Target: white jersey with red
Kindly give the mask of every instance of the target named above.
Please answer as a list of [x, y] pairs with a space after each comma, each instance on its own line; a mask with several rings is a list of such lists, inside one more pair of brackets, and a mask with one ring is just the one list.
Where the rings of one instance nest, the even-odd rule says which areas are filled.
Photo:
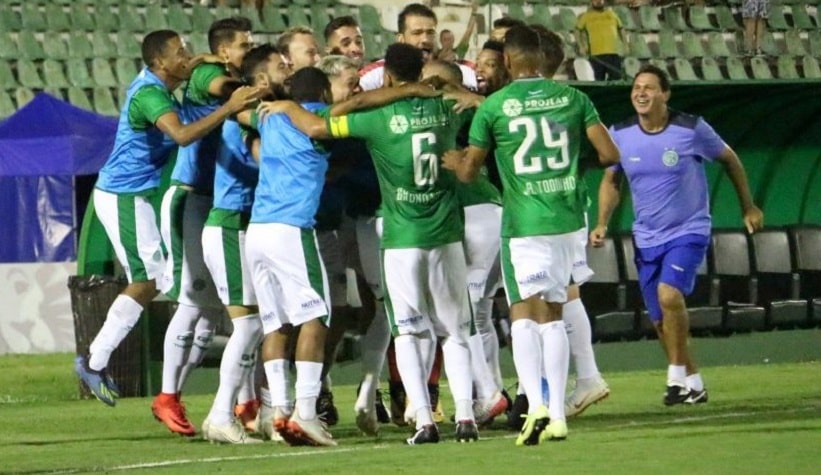
[[[362, 90], [365, 91], [377, 89], [383, 85], [384, 58], [362, 67], [359, 72], [360, 79], [359, 83]], [[463, 86], [472, 91], [477, 91], [477, 82], [475, 70], [468, 66], [463, 64], [457, 63], [463, 75]]]

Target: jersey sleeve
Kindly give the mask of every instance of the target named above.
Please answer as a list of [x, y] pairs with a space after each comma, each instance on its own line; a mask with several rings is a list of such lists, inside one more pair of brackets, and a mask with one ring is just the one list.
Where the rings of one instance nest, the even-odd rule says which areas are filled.
[[209, 92], [209, 88], [212, 81], [219, 77], [225, 76], [225, 71], [222, 66], [215, 64], [201, 64], [195, 68], [190, 79], [186, 92], [187, 99], [199, 104], [207, 104], [213, 101], [214, 97]]
[[724, 150], [726, 146], [725, 142], [703, 118], [699, 117], [694, 130], [693, 145], [693, 149], [696, 155], [700, 156], [710, 161], [716, 159]]
[[156, 85], [143, 87], [134, 93], [129, 104], [128, 117], [130, 125], [133, 129], [140, 130], [153, 126], [161, 116], [176, 109], [174, 99], [166, 88]]
[[492, 101], [484, 101], [477, 110], [473, 118], [469, 133], [468, 144], [486, 150], [491, 149], [493, 144], [492, 129], [492, 112], [493, 108]]

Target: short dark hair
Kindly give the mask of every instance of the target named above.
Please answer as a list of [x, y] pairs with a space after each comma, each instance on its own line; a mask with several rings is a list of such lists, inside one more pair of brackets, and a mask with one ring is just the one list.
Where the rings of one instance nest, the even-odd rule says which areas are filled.
[[306, 67], [299, 70], [292, 76], [290, 89], [292, 100], [299, 102], [318, 102], [323, 100], [327, 92], [329, 95], [331, 86], [327, 75], [318, 68], [314, 67]]
[[526, 24], [522, 21], [508, 16], [504, 16], [493, 21], [493, 28], [511, 28], [515, 26], [520, 26]]
[[[462, 84], [463, 80], [463, 74], [459, 65], [451, 61], [445, 61], [437, 59], [432, 59], [427, 62], [425, 66], [428, 67], [433, 66], [437, 66], [444, 69], [452, 78], [456, 84]], [[447, 80], [451, 78], [441, 78]]]
[[325, 26], [324, 31], [324, 38], [327, 43], [328, 40], [335, 31], [343, 27], [351, 27], [358, 28], [359, 26], [358, 21], [352, 16], [348, 15], [334, 18]]
[[216, 53], [220, 45], [233, 41], [235, 36], [239, 32], [250, 32], [253, 28], [251, 20], [246, 17], [237, 16], [227, 18], [214, 21], [211, 25], [208, 32], [208, 39], [209, 47], [212, 53]]
[[243, 80], [246, 84], [252, 84], [253, 78], [266, 63], [272, 54], [279, 54], [279, 50], [271, 43], [264, 43], [253, 48], [244, 56], [240, 70], [241, 76]]
[[490, 50], [498, 52], [500, 54], [502, 54], [504, 50], [504, 43], [499, 41], [493, 40], [487, 40], [482, 46], [481, 50]]
[[512, 27], [506, 32], [505, 39], [505, 49], [514, 49], [522, 52], [531, 53], [536, 53], [540, 52], [540, 39], [538, 34], [535, 30], [523, 24]]
[[651, 64], [647, 64], [640, 67], [639, 71], [633, 79], [633, 83], [639, 75], [644, 73], [651, 74], [657, 76], [662, 92], [668, 92], [671, 86], [669, 78], [667, 72], [660, 68]]
[[565, 58], [564, 49], [564, 43], [561, 36], [540, 24], [531, 24], [530, 26], [539, 36], [541, 50], [544, 56], [543, 71], [547, 77], [552, 77], [560, 67]]
[[406, 25], [406, 18], [409, 16], [419, 16], [433, 19], [436, 22], [438, 22], [437, 16], [431, 8], [419, 3], [413, 3], [406, 6], [398, 15], [398, 33], [404, 33]]
[[388, 46], [384, 60], [384, 66], [386, 70], [399, 80], [405, 82], [411, 82], [418, 81], [421, 74], [424, 63], [424, 59], [422, 50], [408, 44], [402, 43], [395, 43]]
[[180, 36], [177, 32], [170, 30], [158, 30], [150, 33], [145, 36], [142, 42], [141, 49], [141, 53], [142, 59], [146, 66], [150, 68], [158, 58], [163, 56], [164, 51], [168, 43], [172, 39]]

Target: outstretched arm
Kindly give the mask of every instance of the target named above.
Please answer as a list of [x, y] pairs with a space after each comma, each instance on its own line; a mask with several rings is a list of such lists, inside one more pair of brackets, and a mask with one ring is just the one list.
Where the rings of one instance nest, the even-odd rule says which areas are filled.
[[449, 150], [442, 158], [443, 164], [443, 168], [452, 170], [460, 181], [465, 182], [471, 182], [476, 179], [486, 158], [488, 150], [471, 145], [463, 150]]
[[441, 92], [434, 89], [429, 85], [421, 83], [410, 83], [397, 87], [384, 87], [356, 94], [344, 101], [333, 105], [330, 110], [330, 116], [342, 116], [355, 111], [381, 106], [402, 99], [410, 97], [434, 97], [442, 94]]
[[600, 122], [591, 126], [586, 129], [586, 134], [591, 143], [594, 147], [598, 154], [598, 158], [601, 165], [608, 166], [618, 163], [620, 158], [620, 152], [618, 148], [615, 144], [608, 130]]
[[735, 152], [728, 145], [724, 149], [718, 157], [718, 161], [721, 163], [733, 184], [741, 207], [744, 223], [747, 230], [751, 234], [763, 228], [763, 223], [764, 219], [763, 212], [754, 204], [749, 187], [746, 173], [740, 160]]
[[623, 173], [608, 169], [606, 169], [600, 185], [598, 195], [598, 209], [597, 224], [590, 234], [590, 242], [595, 247], [599, 247], [603, 245], [606, 234], [609, 221], [620, 200], [620, 193]]

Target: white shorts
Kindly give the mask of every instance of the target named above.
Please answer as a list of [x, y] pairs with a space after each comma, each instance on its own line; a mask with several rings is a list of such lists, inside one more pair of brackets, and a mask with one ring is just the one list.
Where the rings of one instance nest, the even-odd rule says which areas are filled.
[[316, 236], [321, 257], [327, 273], [332, 306], [342, 307], [347, 305], [347, 279], [345, 271], [345, 259], [338, 236], [337, 231], [331, 230], [329, 231], [317, 231]]
[[429, 330], [439, 337], [449, 337], [466, 342], [470, 332], [471, 314], [465, 282], [467, 277], [464, 254], [462, 244], [458, 242], [429, 249], [386, 249], [382, 251], [385, 295], [385, 305], [394, 336], [405, 334], [419, 334]]
[[382, 228], [382, 218], [368, 217], [357, 217], [356, 226], [356, 235], [362, 274], [376, 299], [381, 300], [384, 295], [382, 284], [380, 260], [380, 243]]
[[218, 295], [224, 306], [254, 306], [258, 304], [254, 290], [250, 268], [247, 264], [245, 248], [246, 236], [246, 230], [233, 229], [207, 225], [203, 228], [202, 239], [203, 257], [206, 265], [209, 270], [217, 290]]
[[588, 266], [586, 256], [586, 248], [588, 240], [588, 229], [586, 226], [575, 232], [577, 235], [577, 245], [574, 251], [574, 256], [572, 274], [572, 284], [580, 285], [590, 280], [594, 275], [594, 271]]
[[494, 296], [501, 284], [501, 273], [499, 256], [502, 207], [495, 204], [480, 204], [464, 207], [465, 225], [465, 232], [464, 245], [467, 265], [468, 285], [471, 301], [475, 302], [481, 299]]
[[204, 262], [202, 246], [202, 232], [214, 198], [191, 192], [178, 186], [171, 186], [164, 195], [161, 207], [161, 234], [168, 256], [160, 288], [168, 297], [180, 303], [201, 308], [222, 308], [223, 304], [220, 300], [210, 273]]
[[251, 223], [248, 228], [246, 239], [246, 254], [248, 263], [251, 269], [253, 283], [260, 309], [264, 333], [268, 334], [287, 324], [297, 326], [320, 317], [325, 325], [330, 325], [331, 305], [326, 272], [319, 251], [315, 232], [311, 229], [301, 229], [293, 226], [277, 223]]
[[119, 195], [94, 188], [93, 199], [95, 211], [112, 245], [118, 260], [125, 272], [129, 283], [157, 280], [158, 285], [165, 267], [165, 257], [162, 249], [160, 233], [156, 223], [156, 214], [150, 202], [143, 196]]
[[575, 255], [575, 251], [578, 246], [578, 235], [576, 231], [571, 233], [513, 238], [502, 238], [501, 257], [503, 277], [509, 306], [535, 295], [540, 295], [546, 302], [563, 303], [568, 299], [566, 289], [570, 282]]

